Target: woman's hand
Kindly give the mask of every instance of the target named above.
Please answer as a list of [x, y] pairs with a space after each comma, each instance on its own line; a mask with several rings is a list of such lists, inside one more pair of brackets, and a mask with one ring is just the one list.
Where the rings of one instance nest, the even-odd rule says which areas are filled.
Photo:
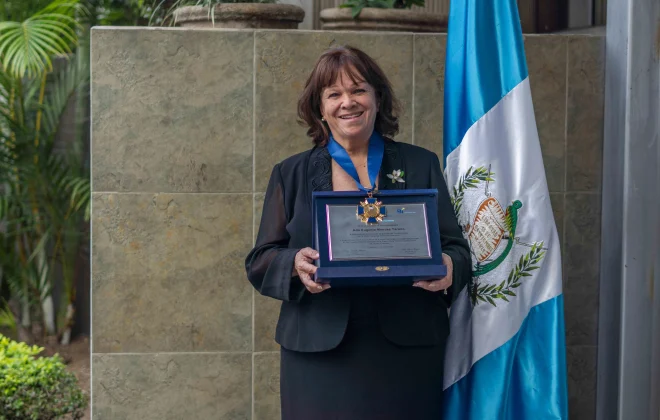
[[415, 287], [419, 287], [432, 292], [437, 292], [442, 290], [446, 291], [443, 293], [447, 294], [446, 290], [452, 285], [453, 271], [453, 263], [451, 259], [448, 255], [443, 253], [442, 256], [443, 264], [447, 266], [447, 275], [443, 278], [438, 280], [422, 281], [415, 282], [413, 286]]
[[313, 260], [320, 258], [318, 252], [311, 248], [305, 247], [296, 253], [294, 260], [293, 276], [298, 275], [306, 288], [311, 293], [319, 293], [330, 288], [330, 284], [324, 284], [313, 282], [311, 275], [316, 273], [317, 267], [313, 264]]

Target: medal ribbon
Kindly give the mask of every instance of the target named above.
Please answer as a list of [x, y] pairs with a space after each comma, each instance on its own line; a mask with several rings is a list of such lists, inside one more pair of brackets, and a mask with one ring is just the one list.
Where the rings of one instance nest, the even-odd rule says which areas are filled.
[[371, 189], [368, 189], [361, 185], [357, 170], [348, 153], [340, 144], [335, 141], [331, 134], [328, 144], [328, 150], [331, 156], [343, 170], [345, 170], [355, 181], [359, 190], [366, 192], [371, 192], [375, 189], [377, 177], [381, 166], [384, 153], [384, 141], [380, 134], [374, 131], [369, 141], [367, 161], [367, 166], [369, 178], [371, 185]]

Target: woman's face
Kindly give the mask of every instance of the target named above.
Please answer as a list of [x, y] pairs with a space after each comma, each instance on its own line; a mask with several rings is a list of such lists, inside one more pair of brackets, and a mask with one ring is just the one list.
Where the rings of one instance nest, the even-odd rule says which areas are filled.
[[321, 114], [327, 123], [335, 139], [345, 141], [366, 140], [372, 135], [378, 110], [378, 106], [374, 88], [366, 82], [362, 81], [355, 83], [346, 72], [342, 71], [339, 75], [334, 85], [324, 88], [321, 94]]

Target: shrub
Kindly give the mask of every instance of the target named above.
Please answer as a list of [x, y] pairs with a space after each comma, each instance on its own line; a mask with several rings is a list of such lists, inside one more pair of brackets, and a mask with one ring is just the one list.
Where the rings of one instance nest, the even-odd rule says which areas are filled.
[[35, 357], [44, 350], [36, 346], [29, 346], [24, 343], [18, 343], [0, 335], [0, 420], [47, 420], [63, 418], [81, 419], [88, 400], [78, 385], [77, 379], [71, 372], [67, 371], [64, 362], [58, 354], [52, 357]]

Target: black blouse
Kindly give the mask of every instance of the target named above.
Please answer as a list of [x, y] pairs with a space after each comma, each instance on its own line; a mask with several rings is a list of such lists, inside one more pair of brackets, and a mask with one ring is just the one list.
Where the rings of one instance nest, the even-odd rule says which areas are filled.
[[[312, 352], [332, 349], [341, 342], [348, 323], [352, 297], [359, 292], [354, 289], [331, 288], [318, 294], [310, 294], [297, 276], [292, 275], [295, 254], [303, 247], [312, 247], [312, 191], [332, 191], [331, 157], [325, 147], [316, 147], [284, 160], [273, 168], [267, 190], [257, 239], [245, 262], [248, 279], [260, 294], [283, 301], [275, 338], [280, 345], [290, 350]], [[467, 242], [462, 236], [436, 154], [417, 146], [386, 140], [384, 156], [379, 177], [379, 189], [417, 189], [434, 188], [438, 190], [438, 216], [443, 252], [453, 259], [453, 284], [447, 296], [442, 292], [432, 292], [410, 286], [376, 287], [363, 291], [371, 296], [382, 332], [390, 340], [400, 345], [443, 345], [449, 332], [447, 308], [471, 277], [471, 261]], [[404, 170], [405, 183], [394, 182], [386, 176], [396, 170]]]

